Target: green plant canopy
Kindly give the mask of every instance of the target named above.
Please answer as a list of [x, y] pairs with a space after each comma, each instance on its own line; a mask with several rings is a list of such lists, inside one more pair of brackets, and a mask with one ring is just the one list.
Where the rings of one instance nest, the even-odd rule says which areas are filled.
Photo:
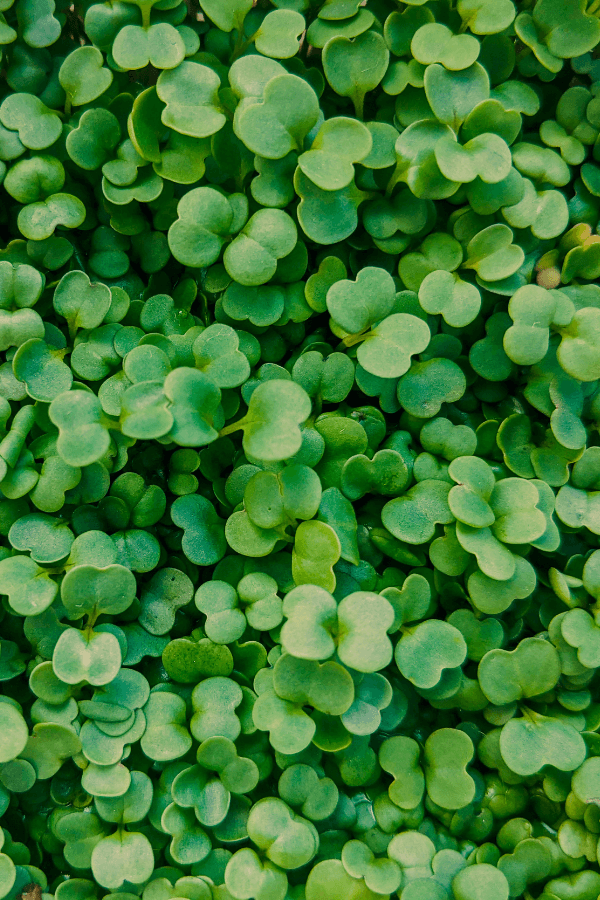
[[599, 900], [600, 880], [600, 0], [47, 0], [0, 0], [0, 900]]

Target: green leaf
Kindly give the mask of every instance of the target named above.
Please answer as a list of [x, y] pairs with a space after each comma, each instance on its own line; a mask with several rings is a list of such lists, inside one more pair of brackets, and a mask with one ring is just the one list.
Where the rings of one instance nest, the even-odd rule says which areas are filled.
[[488, 863], [481, 863], [460, 871], [453, 880], [452, 889], [458, 900], [481, 900], [488, 897], [492, 900], [507, 900], [509, 893], [509, 884], [503, 872]]
[[102, 458], [108, 449], [110, 440], [101, 404], [95, 395], [87, 392], [67, 390], [54, 398], [50, 406], [49, 417], [59, 430], [57, 449], [63, 460], [71, 466], [88, 466]]
[[61, 21], [54, 16], [55, 4], [52, 0], [27, 0], [17, 7], [17, 18], [23, 40], [32, 48], [45, 48], [52, 44], [60, 37], [61, 29]]
[[277, 74], [265, 83], [263, 90], [258, 96], [245, 99], [237, 106], [234, 118], [234, 132], [248, 149], [262, 157], [269, 159], [282, 159], [291, 151], [302, 151], [305, 138], [318, 121], [319, 109], [317, 96], [311, 86], [301, 78], [292, 74]]
[[[147, 30], [139, 26], [127, 25], [120, 30], [112, 48], [113, 58], [121, 68], [133, 70], [141, 69], [150, 64], [158, 69], [173, 70], [182, 65], [186, 54], [183, 38], [173, 26], [167, 23], [158, 23], [150, 26]], [[162, 91], [159, 96], [167, 105], [167, 111], [173, 95], [173, 81], [172, 78], [166, 91], [163, 82]], [[172, 109], [166, 113], [169, 117], [169, 123], [172, 128], [177, 114]], [[181, 78], [174, 83], [179, 85], [178, 93], [185, 94], [184, 82]]]
[[458, 71], [469, 68], [477, 60], [480, 50], [480, 45], [476, 38], [466, 34], [455, 35], [446, 25], [435, 23], [429, 23], [421, 26], [413, 36], [411, 44], [411, 51], [414, 58], [422, 64], [427, 66], [434, 63], [439, 63], [451, 71]]
[[178, 219], [169, 228], [168, 237], [170, 249], [176, 258], [183, 264], [198, 267], [210, 265], [218, 260], [222, 248], [229, 237], [243, 225], [247, 215], [247, 207], [244, 199], [239, 195], [233, 195], [230, 199], [215, 189], [201, 186], [186, 193], [177, 206]]
[[195, 62], [185, 61], [161, 73], [156, 84], [157, 95], [166, 105], [162, 113], [162, 123], [182, 134], [200, 138], [209, 136], [220, 130], [225, 123], [226, 117], [222, 111], [218, 95], [219, 79], [215, 72], [208, 67]]
[[58, 592], [58, 585], [48, 575], [45, 570], [28, 557], [24, 556], [15, 556], [0, 560], [0, 575], [2, 576], [3, 592], [7, 594], [11, 608], [20, 615], [38, 615], [44, 612], [52, 603]]
[[85, 170], [94, 170], [100, 168], [110, 157], [120, 138], [120, 127], [117, 119], [110, 111], [100, 108], [85, 110], [76, 128], [69, 132], [65, 143], [67, 151], [71, 159], [81, 168]]
[[460, 71], [449, 71], [443, 66], [436, 63], [428, 66], [425, 75], [425, 90], [428, 101], [437, 119], [446, 124], [456, 131], [476, 105], [488, 99], [490, 90], [490, 84], [487, 72], [479, 63], [475, 62]]
[[298, 167], [294, 176], [294, 187], [301, 200], [297, 210], [299, 223], [307, 237], [319, 244], [329, 244], [345, 240], [355, 231], [358, 223], [358, 207], [367, 198], [368, 194], [358, 189], [353, 182], [339, 191], [326, 191], [319, 188], [308, 179]]
[[467, 258], [464, 264], [464, 268], [470, 268], [475, 270], [482, 282], [492, 282], [507, 278], [518, 270], [524, 259], [524, 253], [521, 247], [512, 243], [513, 235], [512, 231], [505, 225], [495, 224], [483, 229], [469, 241], [466, 252]]
[[198, 370], [186, 367], [181, 367], [168, 374], [164, 383], [164, 393], [170, 402], [169, 412], [172, 417], [173, 423], [169, 433], [172, 439], [181, 446], [203, 446], [217, 439], [218, 433], [215, 426], [222, 422], [223, 414], [220, 404], [221, 394], [219, 390], [208, 376]]
[[579, 0], [569, 0], [562, 6], [554, 0], [541, 0], [539, 7], [536, 6], [533, 18], [537, 27], [542, 31], [544, 41], [551, 53], [561, 58], [568, 58], [581, 55], [587, 52], [600, 40], [600, 22], [594, 17], [585, 13], [585, 5]]
[[512, 159], [509, 147], [502, 138], [494, 134], [480, 134], [468, 141], [462, 146], [448, 137], [443, 138], [436, 143], [434, 152], [441, 172], [449, 180], [463, 183], [472, 181], [479, 177], [485, 183], [495, 184], [506, 178], [510, 172]]
[[0, 107], [0, 121], [5, 128], [17, 131], [20, 140], [25, 147], [36, 150], [44, 149], [51, 146], [58, 138], [62, 130], [60, 118], [37, 97], [27, 93], [17, 93], [7, 96]]
[[460, 632], [448, 623], [433, 619], [406, 630], [395, 650], [395, 657], [398, 668], [405, 677], [419, 688], [426, 690], [435, 687], [443, 676], [444, 671], [454, 669], [463, 663], [467, 651], [466, 644]]
[[251, 286], [263, 284], [271, 279], [276, 273], [278, 260], [290, 254], [297, 242], [297, 232], [295, 224], [288, 214], [279, 209], [262, 209], [253, 215], [242, 230], [224, 251], [223, 261], [227, 272], [236, 282], [245, 286]]
[[455, 136], [449, 124], [431, 119], [410, 123], [396, 140], [395, 149], [397, 161], [396, 171], [388, 187], [389, 191], [397, 181], [404, 181], [416, 197], [423, 199], [442, 199], [452, 196], [458, 189], [459, 183], [448, 180], [441, 172], [435, 156], [435, 147], [438, 141], [447, 138], [454, 141]]
[[45, 722], [34, 725], [32, 734], [21, 752], [20, 757], [32, 763], [35, 768], [38, 779], [43, 780], [51, 778], [59, 771], [64, 762], [76, 754], [81, 750], [81, 743], [77, 735], [72, 728], [50, 722]]
[[0, 762], [6, 763], [18, 757], [26, 747], [29, 735], [27, 726], [23, 717], [17, 708], [6, 702], [0, 703], [0, 721], [2, 725], [2, 737], [0, 741]]
[[389, 64], [389, 52], [382, 37], [373, 31], [367, 31], [352, 40], [342, 36], [336, 37], [329, 41], [323, 50], [323, 66], [327, 80], [337, 94], [351, 99], [354, 105], [357, 118], [362, 118], [365, 94], [374, 89], [382, 80]]
[[214, 565], [225, 555], [226, 547], [223, 524], [211, 503], [199, 494], [194, 494], [179, 498], [171, 505], [171, 517], [174, 523], [184, 530], [182, 549], [190, 561], [200, 565]]
[[115, 678], [121, 665], [121, 652], [117, 638], [113, 634], [106, 632], [100, 633], [91, 631], [81, 632], [71, 627], [61, 634], [54, 650], [53, 659], [53, 668], [60, 680], [68, 684], [76, 684], [85, 681], [94, 686], [107, 684]]
[[333, 528], [323, 522], [311, 521], [301, 523], [296, 532], [292, 560], [292, 575], [296, 584], [313, 584], [322, 587], [326, 590], [334, 591], [336, 583], [333, 567], [338, 561], [341, 555], [341, 546], [340, 541]]
[[389, 316], [373, 327], [359, 346], [357, 353], [359, 363], [368, 372], [380, 378], [396, 378], [404, 374], [410, 367], [412, 356], [425, 350], [429, 343], [430, 333], [427, 324], [417, 317], [403, 313], [398, 313]]
[[56, 228], [60, 226], [73, 229], [79, 227], [85, 219], [85, 206], [79, 198], [67, 193], [53, 193], [44, 201], [31, 203], [20, 211], [17, 224], [20, 231], [27, 239], [39, 241], [44, 240], [52, 236]]
[[100, 51], [94, 47], [87, 46], [78, 48], [68, 55], [59, 70], [59, 80], [72, 106], [87, 105], [104, 93], [112, 85], [113, 75], [110, 69], [103, 67], [103, 57]]
[[13, 370], [16, 377], [25, 382], [29, 396], [35, 399], [49, 403], [60, 394], [69, 390], [73, 379], [72, 372], [62, 359], [63, 352], [51, 349], [45, 341], [34, 337], [22, 344], [13, 359]]
[[472, 741], [463, 731], [443, 728], [433, 732], [426, 741], [424, 749], [425, 775], [427, 792], [431, 800], [446, 809], [460, 809], [472, 801], [475, 791], [475, 783], [466, 770], [474, 752]]
[[231, 32], [234, 28], [240, 31], [245, 17], [252, 6], [251, 0], [202, 0], [202, 8], [204, 12], [215, 24], [219, 29], [225, 32]]
[[501, 705], [542, 694], [554, 688], [560, 676], [560, 660], [557, 652], [549, 642], [534, 638], [527, 638], [520, 642], [516, 649], [510, 652], [499, 649], [492, 650], [485, 655], [479, 664], [478, 677], [483, 691], [491, 702], [497, 705]]
[[120, 614], [129, 608], [134, 600], [137, 588], [135, 577], [129, 569], [121, 565], [115, 564], [104, 567], [83, 564], [76, 565], [67, 572], [61, 584], [61, 598], [70, 618], [74, 620], [81, 618], [85, 614]]
[[98, 883], [109, 889], [118, 889], [124, 884], [139, 884], [145, 882], [152, 875], [154, 859], [150, 842], [144, 834], [119, 830], [113, 835], [104, 838], [96, 846], [92, 854], [91, 865], [94, 876]]
[[354, 163], [361, 162], [371, 151], [373, 144], [369, 130], [357, 120], [344, 117], [335, 117], [324, 122], [319, 129], [309, 150], [299, 156], [298, 163], [302, 171], [317, 187], [327, 191], [343, 189], [354, 179]]
[[441, 314], [445, 322], [452, 327], [463, 328], [474, 320], [479, 312], [481, 305], [481, 296], [477, 287], [463, 280], [455, 273], [438, 270], [426, 276], [419, 289], [419, 302], [426, 312], [433, 315]]
[[244, 431], [243, 442], [245, 452], [251, 457], [263, 460], [275, 460], [286, 459], [292, 456], [300, 449], [302, 438], [299, 427], [309, 416], [311, 409], [310, 399], [304, 390], [296, 383], [276, 380], [263, 383], [258, 386], [251, 396], [248, 411], [244, 417], [225, 429], [222, 433], [227, 433], [240, 429]]
[[457, 8], [463, 22], [475, 34], [483, 35], [499, 33], [509, 27], [515, 18], [516, 12], [514, 5], [510, 0], [500, 0], [500, 2], [490, 2], [490, 0], [459, 0]]
[[53, 299], [53, 306], [57, 313], [66, 319], [69, 327], [69, 332], [72, 336], [78, 328], [92, 329], [98, 327], [104, 319], [110, 307], [111, 301], [111, 291], [103, 284], [92, 284], [83, 271], [72, 271], [63, 276], [55, 291]]
[[294, 56], [298, 52], [299, 44], [299, 39], [305, 29], [306, 25], [304, 18], [298, 11], [282, 9], [268, 13], [254, 37], [256, 49], [265, 56], [277, 59], [287, 59]]
[[552, 190], [538, 191], [529, 179], [524, 179], [524, 193], [522, 198], [516, 205], [506, 205], [503, 210], [504, 217], [511, 227], [522, 229], [530, 227], [533, 234], [540, 239], [546, 239], [555, 238], [564, 231], [568, 223], [568, 208], [562, 192]]
[[580, 381], [587, 382], [595, 380], [600, 372], [600, 358], [598, 350], [598, 335], [600, 328], [600, 313], [597, 309], [588, 307], [577, 311], [569, 324], [561, 330], [562, 340], [557, 352], [557, 360], [567, 373]]
[[363, 880], [354, 878], [346, 872], [341, 860], [335, 859], [321, 860], [310, 871], [306, 885], [306, 900], [316, 900], [323, 896], [323, 891], [327, 891], [330, 900], [344, 900], [350, 896], [358, 900], [374, 900], [378, 896], [367, 887]]
[[4, 185], [9, 194], [21, 203], [30, 203], [44, 199], [53, 193], [62, 189], [65, 179], [64, 169], [59, 161], [47, 155], [40, 155], [28, 160], [21, 160], [11, 167], [4, 181]]
[[[510, 769], [519, 775], [524, 776], [538, 772], [548, 765], [567, 772], [577, 769], [585, 759], [586, 749], [582, 737], [571, 725], [554, 718], [545, 716], [525, 708], [523, 717], [512, 719], [503, 727], [500, 739], [500, 748], [503, 759]], [[556, 753], [559, 746], [561, 751]]]

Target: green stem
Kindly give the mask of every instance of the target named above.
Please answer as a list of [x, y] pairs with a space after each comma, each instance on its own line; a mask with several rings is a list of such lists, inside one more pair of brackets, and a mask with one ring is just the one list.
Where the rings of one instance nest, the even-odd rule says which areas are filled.
[[204, 323], [207, 328], [211, 323], [211, 319], [210, 310], [208, 304], [208, 300], [205, 293], [204, 295], [203, 291], [200, 295], [202, 299], [202, 310], [201, 317]]
[[355, 112], [356, 118], [362, 121], [364, 118], [364, 107], [365, 93], [359, 95], [354, 98], [354, 102]]
[[67, 93], [66, 96], [65, 102], [64, 109], [65, 116], [69, 116], [71, 114], [72, 106], [72, 102], [71, 95]]
[[219, 433], [219, 437], [223, 437], [233, 433], [244, 428], [245, 419], [241, 419], [229, 425], [228, 425], [221, 429]]
[[121, 432], [121, 425], [119, 421], [115, 419], [111, 418], [104, 414], [101, 414], [99, 424], [106, 428], [104, 429]]
[[592, 0], [592, 1], [586, 11], [588, 15], [596, 15], [600, 8], [600, 0]]
[[274, 531], [278, 534], [280, 539], [290, 543], [294, 542], [294, 537], [286, 533], [286, 529], [291, 526], [289, 522], [275, 528]]
[[71, 234], [70, 237], [70, 242], [74, 250], [71, 262], [71, 266], [73, 263], [82, 271], [87, 273], [87, 270], [83, 253], [75, 236]]
[[251, 45], [259, 31], [254, 33], [248, 38], [244, 40], [243, 37], [243, 32], [240, 28], [234, 49], [230, 61], [230, 65]]
[[385, 195], [386, 199], [390, 198], [396, 185], [398, 184], [401, 179], [404, 170], [399, 163], [398, 163], [394, 172], [390, 178], [386, 187], [385, 191]]
[[96, 607], [94, 606], [93, 610], [88, 613], [88, 617], [84, 627], [84, 631], [87, 637], [90, 638], [95, 624], [99, 615]]
[[368, 335], [368, 329], [364, 329], [361, 332], [347, 336], [342, 342], [344, 346], [348, 348], [353, 346], [363, 341]]
[[523, 717], [534, 723], [536, 719], [536, 715], [534, 711], [525, 706], [521, 706], [519, 707], [521, 714], [522, 712]]
[[147, 2], [140, 5], [140, 8], [142, 16], [142, 27], [146, 30], [150, 29], [151, 19], [151, 11], [153, 4], [154, 0], [151, 0], [151, 2]]

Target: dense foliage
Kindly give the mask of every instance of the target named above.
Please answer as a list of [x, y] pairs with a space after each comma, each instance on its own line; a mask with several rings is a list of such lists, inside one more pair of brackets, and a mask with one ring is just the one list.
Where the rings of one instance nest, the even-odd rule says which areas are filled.
[[596, 900], [600, 893], [600, 285], [600, 58], [600, 0], [204, 0], [0, 1], [0, 193], [4, 246], [0, 256], [0, 900], [389, 900]]

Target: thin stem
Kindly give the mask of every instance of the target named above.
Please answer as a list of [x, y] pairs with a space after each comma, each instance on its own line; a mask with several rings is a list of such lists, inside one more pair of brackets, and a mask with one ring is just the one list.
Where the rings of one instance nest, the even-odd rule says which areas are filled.
[[535, 722], [536, 716], [534, 711], [525, 706], [520, 706], [519, 708], [522, 714], [522, 716], [532, 722]]
[[154, 0], [151, 0], [151, 2], [147, 2], [140, 6], [142, 17], [142, 27], [146, 30], [150, 29], [151, 19], [151, 11], [153, 4]]
[[233, 433], [244, 428], [244, 419], [241, 419], [233, 423], [222, 428], [219, 433], [219, 437], [223, 437]]
[[65, 116], [69, 116], [71, 114], [72, 106], [72, 100], [71, 95], [67, 92], [66, 96], [64, 108], [64, 112]]
[[117, 419], [111, 418], [107, 414], [101, 413], [99, 423], [108, 430], [116, 431], [121, 433], [121, 423]]
[[275, 528], [274, 531], [278, 534], [280, 539], [290, 543], [294, 541], [294, 537], [286, 533], [286, 529], [292, 525], [288, 522]]
[[353, 346], [363, 341], [368, 335], [367, 333], [368, 329], [365, 329], [359, 333], [350, 335], [344, 338], [342, 342], [344, 346], [348, 348]]
[[253, 33], [250, 37], [244, 40], [243, 37], [243, 32], [240, 28], [234, 49], [230, 61], [232, 63], [252, 44], [258, 32]]
[[202, 313], [201, 317], [203, 320], [206, 327], [208, 327], [211, 323], [211, 317], [207, 299], [206, 295], [202, 292], [201, 294], [202, 300]]
[[401, 179], [404, 170], [399, 163], [398, 163], [394, 172], [390, 178], [386, 187], [385, 191], [385, 195], [386, 199], [389, 199], [395, 187]]
[[354, 98], [354, 102], [355, 112], [356, 118], [362, 121], [364, 118], [364, 106], [365, 94], [363, 93]]
[[93, 631], [93, 628], [98, 618], [99, 614], [96, 606], [94, 606], [93, 610], [88, 613], [87, 620], [84, 627], [84, 631], [87, 639], [89, 640]]

